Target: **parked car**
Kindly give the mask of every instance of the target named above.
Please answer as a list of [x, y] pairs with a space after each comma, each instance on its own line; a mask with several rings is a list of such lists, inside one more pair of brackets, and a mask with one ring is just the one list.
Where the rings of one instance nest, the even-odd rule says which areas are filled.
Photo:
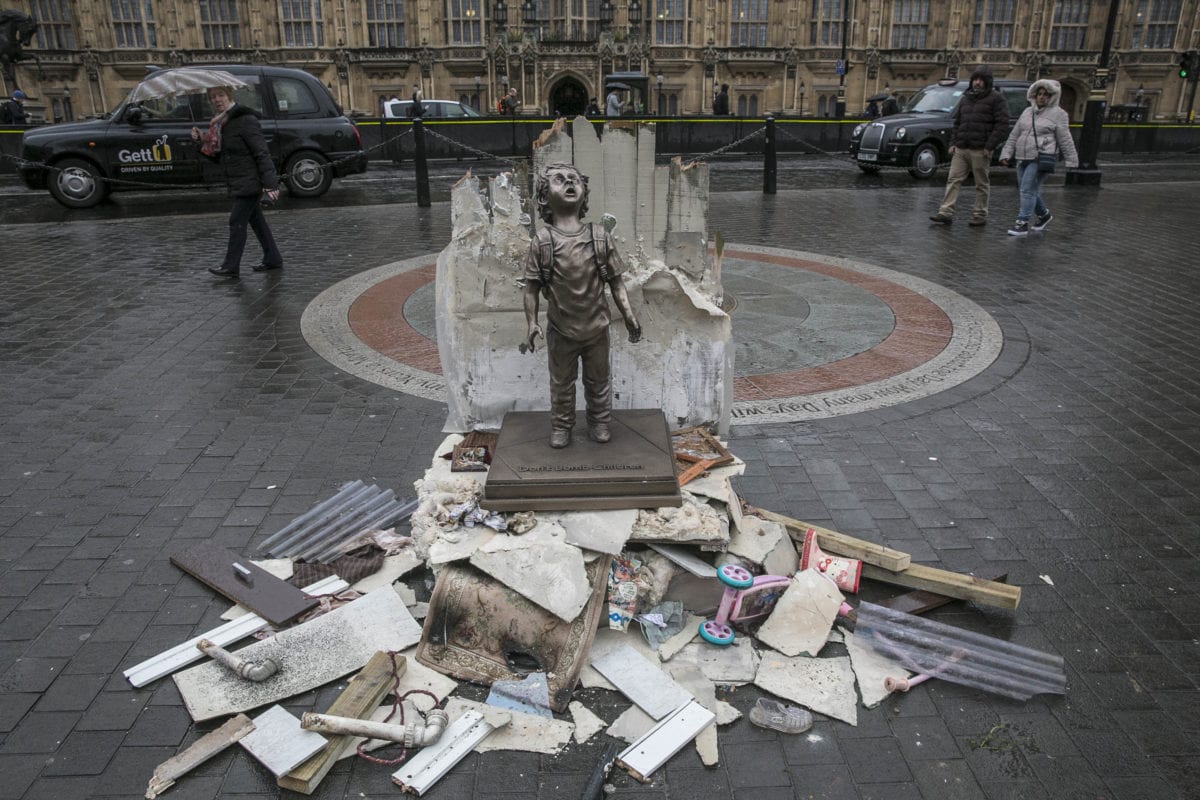
[[[945, 79], [923, 89], [914, 96], [902, 112], [860, 124], [852, 132], [849, 149], [862, 171], [873, 174], [886, 165], [906, 167], [914, 178], [927, 179], [934, 175], [938, 166], [949, 158], [950, 135], [953, 127], [952, 113], [969, 87], [968, 80]], [[994, 88], [1000, 90], [1008, 103], [1010, 119], [1013, 123], [1028, 105], [1026, 94], [1030, 81], [994, 80]], [[995, 149], [993, 164], [998, 160], [1000, 148]]]
[[[214, 112], [205, 95], [199, 94], [131, 103], [127, 101], [101, 119], [52, 125], [26, 131], [23, 137], [20, 176], [31, 189], [47, 189], [62, 204], [75, 209], [95, 206], [111, 191], [154, 189], [199, 184], [207, 178], [218, 182], [216, 167], [200, 155], [198, 145], [190, 139], [193, 126], [205, 128]], [[259, 112], [265, 139], [278, 172], [292, 196], [317, 197], [327, 192], [334, 178], [366, 171], [367, 161], [358, 128], [344, 115], [322, 83], [305, 71], [269, 66], [228, 65], [218, 67], [233, 74], [248, 85], [235, 91], [235, 101]]]
[[[478, 110], [469, 105], [458, 101], [444, 100], [422, 100], [423, 112], [423, 119], [461, 118], [468, 117], [479, 117], [483, 116]], [[412, 100], [397, 100], [384, 103], [384, 116], [388, 119], [409, 118], [411, 114]]]

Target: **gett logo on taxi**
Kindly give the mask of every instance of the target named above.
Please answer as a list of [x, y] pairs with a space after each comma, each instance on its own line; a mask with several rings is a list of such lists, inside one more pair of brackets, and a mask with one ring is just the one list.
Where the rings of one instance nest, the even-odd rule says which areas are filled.
[[144, 148], [137, 150], [131, 150], [125, 149], [118, 151], [117, 156], [119, 161], [123, 163], [144, 163], [167, 162], [172, 161], [172, 151], [167, 141], [169, 136], [165, 135], [155, 141], [152, 147]]

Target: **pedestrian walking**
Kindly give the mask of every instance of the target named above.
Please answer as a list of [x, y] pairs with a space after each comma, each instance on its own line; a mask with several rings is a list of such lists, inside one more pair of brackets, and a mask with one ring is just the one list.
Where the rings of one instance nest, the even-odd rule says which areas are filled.
[[216, 113], [205, 132], [194, 126], [191, 132], [192, 139], [201, 143], [200, 154], [222, 167], [233, 204], [229, 218], [229, 238], [225, 258], [219, 267], [210, 268], [209, 272], [222, 278], [238, 278], [249, 225], [263, 250], [263, 261], [252, 269], [259, 271], [282, 269], [283, 261], [260, 205], [264, 193], [269, 202], [274, 202], [280, 195], [279, 182], [256, 113], [250, 108], [235, 103], [231, 87], [210, 88], [206, 94]]
[[7, 124], [29, 124], [29, 116], [23, 107], [28, 96], [21, 90], [16, 88], [11, 95], [11, 99], [4, 102], [0, 109], [0, 123]]
[[517, 88], [513, 87], [503, 96], [500, 102], [500, 111], [501, 115], [510, 116], [515, 116], [519, 105]]
[[613, 86], [606, 98], [605, 117], [618, 117], [622, 115], [623, 105], [619, 89]]
[[1078, 156], [1069, 129], [1069, 115], [1059, 104], [1061, 93], [1060, 82], [1049, 79], [1041, 79], [1033, 83], [1026, 92], [1030, 106], [1024, 110], [1013, 127], [1002, 150], [1000, 164], [1008, 166], [1011, 160], [1016, 162], [1020, 203], [1016, 220], [1007, 233], [1013, 236], [1027, 236], [1030, 230], [1042, 231], [1054, 217], [1043, 202], [1040, 191], [1046, 176], [1052, 173], [1059, 155], [1069, 169], [1078, 166]]
[[713, 115], [729, 115], [730, 111], [730, 105], [729, 88], [728, 84], [722, 84], [720, 90], [714, 98], [713, 107]]
[[411, 99], [411, 104], [409, 110], [408, 117], [419, 118], [424, 116], [423, 94], [419, 84], [414, 84]]
[[1006, 101], [1001, 92], [993, 87], [993, 78], [989, 67], [980, 66], [972, 74], [969, 87], [961, 99], [952, 116], [953, 125], [949, 150], [952, 157], [944, 198], [937, 212], [929, 218], [934, 222], [947, 225], [953, 222], [955, 206], [961, 185], [969, 173], [973, 175], [975, 183], [975, 202], [970, 226], [975, 227], [986, 225], [990, 187], [989, 171], [992, 154], [1003, 142], [1009, 131], [1009, 119]]

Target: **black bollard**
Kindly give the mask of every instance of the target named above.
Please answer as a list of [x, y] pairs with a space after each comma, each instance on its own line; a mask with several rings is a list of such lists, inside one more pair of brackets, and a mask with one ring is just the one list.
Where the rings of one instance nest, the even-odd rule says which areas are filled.
[[765, 123], [765, 136], [763, 182], [763, 194], [776, 194], [777, 166], [777, 159], [775, 135], [775, 120], [773, 116], [767, 116]]
[[431, 203], [423, 124], [421, 117], [414, 117], [413, 122], [415, 173], [417, 190], [417, 203], [419, 207], [430, 207]]

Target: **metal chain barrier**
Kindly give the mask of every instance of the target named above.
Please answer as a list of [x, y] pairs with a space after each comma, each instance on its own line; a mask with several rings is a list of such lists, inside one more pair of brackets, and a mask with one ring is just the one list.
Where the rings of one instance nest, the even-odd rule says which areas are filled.
[[448, 137], [434, 130], [428, 126], [424, 126], [423, 129], [426, 134], [453, 146], [457, 147], [481, 158], [492, 160], [498, 160], [514, 166], [518, 163], [514, 158], [502, 156], [478, 149]]
[[764, 126], [737, 140], [710, 152], [699, 155], [689, 160], [695, 162], [703, 162], [707, 160], [721, 155], [759, 136], [765, 135], [766, 129]]
[[[775, 130], [785, 138], [800, 145], [813, 154], [820, 155], [850, 167], [857, 167], [859, 163], [856, 158], [848, 153], [842, 153], [826, 151], [793, 135], [777, 122]], [[873, 164], [864, 162], [873, 169], [881, 171], [888, 170], [905, 171], [909, 170], [909, 165], [895, 165]], [[939, 163], [939, 167], [944, 166], [944, 163]]]

